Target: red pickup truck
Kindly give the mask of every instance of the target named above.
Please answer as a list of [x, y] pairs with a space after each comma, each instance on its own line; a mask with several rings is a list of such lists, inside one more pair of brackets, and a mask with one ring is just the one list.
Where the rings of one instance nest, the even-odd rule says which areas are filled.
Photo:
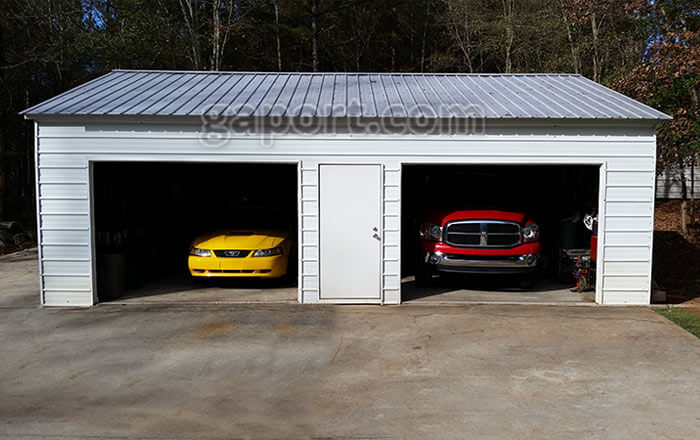
[[448, 272], [488, 274], [515, 274], [520, 276], [521, 287], [528, 288], [534, 284], [534, 277], [540, 258], [539, 227], [523, 213], [497, 210], [460, 210], [449, 212], [435, 212], [426, 216], [419, 228], [419, 247], [415, 277], [417, 285], [428, 285], [435, 273]]

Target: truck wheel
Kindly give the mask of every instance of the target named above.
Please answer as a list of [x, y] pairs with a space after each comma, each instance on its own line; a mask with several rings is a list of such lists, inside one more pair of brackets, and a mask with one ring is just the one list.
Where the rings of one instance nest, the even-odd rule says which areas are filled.
[[416, 266], [415, 275], [415, 281], [416, 285], [422, 287], [429, 286], [432, 284], [433, 276], [433, 272], [431, 267], [425, 263], [419, 261]]
[[530, 273], [532, 274], [527, 274], [520, 277], [519, 284], [520, 288], [529, 290], [533, 288], [535, 284], [536, 278], [535, 273]]

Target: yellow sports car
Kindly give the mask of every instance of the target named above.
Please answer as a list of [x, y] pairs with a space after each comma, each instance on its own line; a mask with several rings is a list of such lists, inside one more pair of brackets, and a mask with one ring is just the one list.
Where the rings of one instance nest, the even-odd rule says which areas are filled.
[[[232, 223], [236, 225], [231, 229], [222, 230], [197, 237], [192, 243], [188, 259], [188, 267], [191, 275], [195, 277], [245, 277], [278, 278], [287, 274], [292, 244], [289, 229], [282, 226], [286, 219], [282, 213], [260, 210], [254, 211], [246, 210], [238, 213]], [[246, 228], [241, 225], [250, 225], [255, 226]], [[275, 217], [269, 218], [270, 212]]]

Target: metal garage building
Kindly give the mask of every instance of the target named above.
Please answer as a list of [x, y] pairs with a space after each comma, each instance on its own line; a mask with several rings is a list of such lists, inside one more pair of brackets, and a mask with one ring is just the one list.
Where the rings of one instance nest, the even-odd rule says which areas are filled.
[[[301, 303], [401, 303], [401, 228], [402, 168], [417, 164], [599, 166], [598, 191], [599, 230], [597, 304], [650, 304], [656, 140], [655, 125], [668, 116], [578, 75], [555, 74], [408, 74], [197, 72], [116, 70], [22, 112], [36, 123], [36, 159], [42, 304], [49, 306], [89, 306], [96, 303], [93, 169], [100, 162], [127, 162], [291, 164], [298, 169], [298, 298]], [[526, 181], [513, 189], [529, 197]], [[342, 260], [333, 249], [346, 249]]]

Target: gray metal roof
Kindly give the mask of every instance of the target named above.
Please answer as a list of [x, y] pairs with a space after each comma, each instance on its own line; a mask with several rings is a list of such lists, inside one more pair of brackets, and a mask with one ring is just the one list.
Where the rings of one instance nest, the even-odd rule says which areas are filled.
[[52, 115], [76, 115], [213, 116], [344, 117], [453, 118], [480, 117], [492, 119], [628, 119], [639, 120], [670, 119], [667, 115], [579, 75], [563, 74], [459, 74], [443, 73], [417, 74], [395, 73], [273, 73], [249, 72], [171, 71], [115, 70], [21, 112], [27, 116]]

